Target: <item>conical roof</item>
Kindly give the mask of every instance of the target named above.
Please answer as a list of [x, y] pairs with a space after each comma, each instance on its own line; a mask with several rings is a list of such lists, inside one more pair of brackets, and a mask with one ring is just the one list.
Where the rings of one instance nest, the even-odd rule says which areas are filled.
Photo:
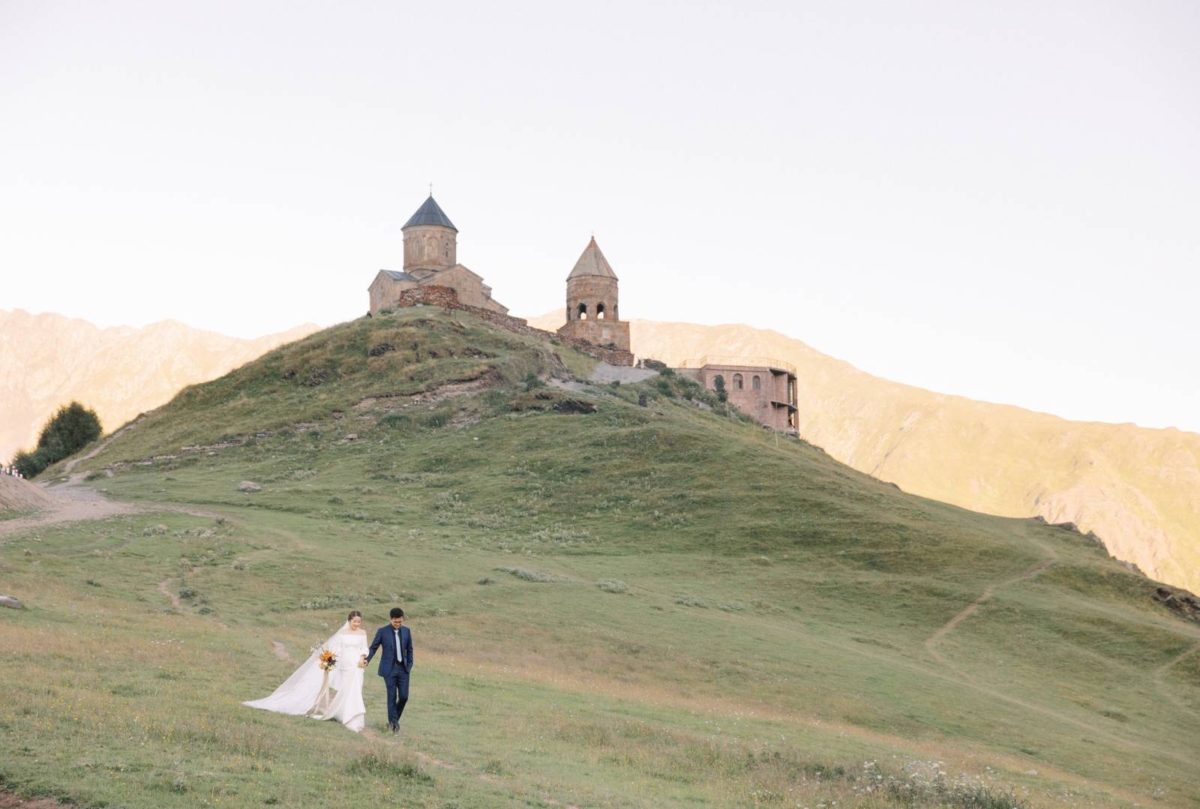
[[593, 236], [566, 280], [586, 276], [599, 276], [619, 280], [599, 248]]
[[431, 195], [413, 215], [403, 227], [402, 230], [413, 226], [424, 225], [442, 226], [457, 232], [457, 229], [442, 210]]

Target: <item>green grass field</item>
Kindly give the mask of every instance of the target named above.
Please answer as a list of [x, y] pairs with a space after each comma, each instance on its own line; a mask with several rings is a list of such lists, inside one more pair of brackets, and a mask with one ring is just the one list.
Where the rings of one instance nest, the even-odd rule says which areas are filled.
[[[1154, 584], [1128, 571], [1079, 534], [1029, 521], [989, 517], [908, 495], [834, 462], [813, 446], [764, 433], [677, 377], [566, 392], [527, 383], [530, 375], [585, 376], [593, 361], [572, 351], [426, 308], [344, 324], [281, 349], [210, 384], [193, 387], [123, 431], [77, 469], [112, 498], [144, 504], [140, 514], [47, 527], [0, 539], [0, 590], [23, 599], [27, 611], [0, 610], [0, 672], [8, 692], [0, 707], [0, 783], [23, 795], [49, 795], [87, 806], [312, 806], [500, 807], [511, 806], [1200, 806], [1200, 631], [1151, 600]], [[371, 668], [367, 678], [368, 732], [244, 708], [240, 701], [265, 696], [296, 667], [273, 644], [298, 661], [357, 608], [377, 627], [394, 604], [406, 608], [417, 651], [403, 735], [386, 735], [383, 687]], [[236, 489], [245, 479], [264, 487], [251, 495]]]

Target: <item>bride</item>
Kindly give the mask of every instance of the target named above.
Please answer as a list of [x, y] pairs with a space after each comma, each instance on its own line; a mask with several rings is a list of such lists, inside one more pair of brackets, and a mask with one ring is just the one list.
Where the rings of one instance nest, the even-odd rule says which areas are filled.
[[[362, 616], [359, 611], [351, 611], [343, 627], [317, 649], [303, 664], [268, 697], [243, 703], [248, 706], [291, 715], [305, 715], [317, 719], [340, 721], [352, 731], [361, 732], [365, 725], [365, 707], [363, 699], [363, 678], [368, 647], [365, 631], [361, 628]], [[336, 655], [336, 664], [329, 672], [323, 671], [320, 666], [320, 653], [327, 650]], [[330, 688], [335, 692], [331, 697]]]

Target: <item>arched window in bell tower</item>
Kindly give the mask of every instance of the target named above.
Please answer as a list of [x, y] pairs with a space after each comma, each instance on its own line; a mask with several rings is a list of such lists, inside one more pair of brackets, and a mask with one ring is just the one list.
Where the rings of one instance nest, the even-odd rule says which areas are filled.
[[588, 316], [586, 303], [580, 303], [577, 310], [578, 320], [587, 320]]
[[596, 319], [601, 320], [606, 319], [605, 309], [605, 305], [602, 303], [598, 303], [596, 307]]

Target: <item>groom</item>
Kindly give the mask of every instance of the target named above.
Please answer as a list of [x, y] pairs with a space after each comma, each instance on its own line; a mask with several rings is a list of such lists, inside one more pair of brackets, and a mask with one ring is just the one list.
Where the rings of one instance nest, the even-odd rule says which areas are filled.
[[378, 629], [370, 646], [366, 660], [368, 664], [378, 648], [383, 647], [377, 674], [384, 678], [387, 691], [388, 724], [393, 733], [399, 733], [399, 722], [408, 699], [409, 689], [409, 673], [413, 665], [413, 649], [410, 629], [403, 626], [404, 611], [397, 607], [390, 610], [390, 625]]

